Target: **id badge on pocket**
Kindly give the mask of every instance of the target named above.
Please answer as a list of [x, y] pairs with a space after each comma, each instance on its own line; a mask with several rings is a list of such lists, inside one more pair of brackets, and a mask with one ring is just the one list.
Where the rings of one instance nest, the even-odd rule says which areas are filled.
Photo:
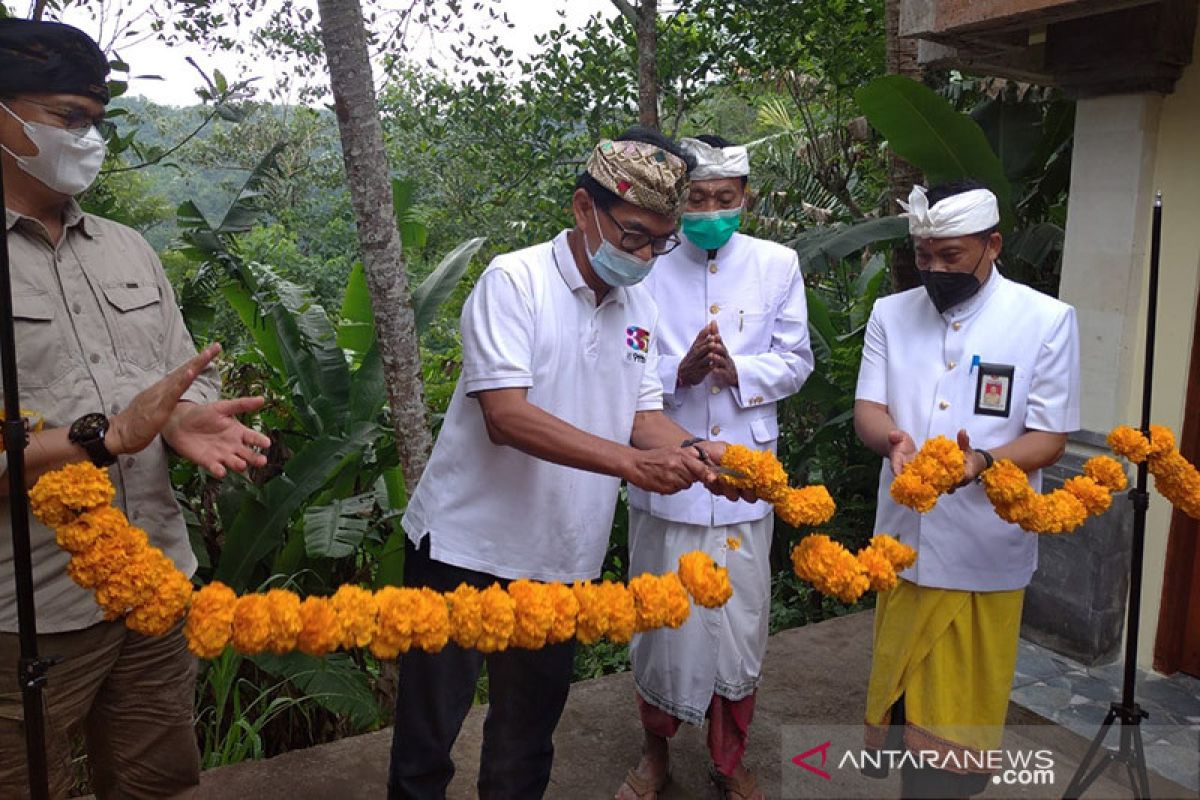
[[978, 373], [974, 411], [977, 414], [1004, 417], [1009, 417], [1011, 408], [1011, 400], [1015, 371], [1015, 367], [1011, 365], [980, 363], [978, 367]]

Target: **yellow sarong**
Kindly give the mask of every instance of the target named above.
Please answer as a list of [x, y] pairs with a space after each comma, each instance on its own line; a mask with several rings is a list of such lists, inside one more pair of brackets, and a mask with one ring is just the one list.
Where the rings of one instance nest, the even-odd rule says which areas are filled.
[[[923, 587], [902, 579], [895, 588], [879, 595], [874, 619], [874, 648], [866, 711], [866, 745], [871, 748], [883, 748], [893, 705], [903, 694], [905, 711], [904, 745], [910, 750], [933, 750], [943, 754], [953, 753], [960, 763], [978, 763], [978, 752], [1000, 748], [1016, 661], [1024, 589], [994, 592], [975, 592]], [[986, 771], [965, 766], [963, 771]]]

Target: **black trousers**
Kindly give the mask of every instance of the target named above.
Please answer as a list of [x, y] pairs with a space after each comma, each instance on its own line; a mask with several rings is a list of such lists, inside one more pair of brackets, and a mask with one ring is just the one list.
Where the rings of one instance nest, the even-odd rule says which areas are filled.
[[[399, 682], [387, 795], [394, 800], [442, 800], [455, 771], [450, 752], [472, 703], [480, 669], [487, 660], [489, 701], [477, 786], [480, 800], [528, 800], [542, 797], [549, 780], [554, 753], [553, 735], [567, 698], [573, 668], [574, 640], [536, 650], [512, 649], [487, 655], [449, 643], [439, 654], [412, 651], [401, 656], [399, 663]], [[409, 541], [406, 545], [405, 584], [412, 587], [427, 586], [438, 591], [451, 591], [462, 583], [481, 588], [506, 580], [432, 560], [429, 554], [430, 538], [427, 534], [418, 550]]]
[[[969, 798], [984, 791], [990, 783], [990, 775], [975, 773], [960, 774], [932, 767], [918, 767], [906, 760], [902, 765], [901, 778], [901, 797], [907, 800], [950, 800], [956, 798]], [[906, 718], [903, 694], [893, 706], [884, 748], [889, 751], [900, 751], [904, 749], [903, 734]], [[889, 770], [886, 764], [879, 770], [865, 764], [861, 770], [864, 776], [881, 779], [887, 777]]]

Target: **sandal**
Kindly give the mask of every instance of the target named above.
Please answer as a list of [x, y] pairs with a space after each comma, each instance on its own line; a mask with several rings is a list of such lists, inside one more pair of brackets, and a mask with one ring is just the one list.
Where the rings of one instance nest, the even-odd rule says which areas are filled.
[[638, 774], [634, 768], [630, 768], [625, 777], [622, 787], [618, 787], [618, 795], [623, 787], [627, 786], [639, 800], [644, 800], [652, 795], [656, 797], [666, 786], [670, 779], [669, 771], [663, 775], [657, 783]]
[[758, 783], [755, 775], [747, 770], [744, 778], [736, 779], [724, 775], [718, 771], [714, 765], [710, 763], [709, 768], [709, 778], [717, 788], [719, 796], [724, 800], [749, 800], [756, 792], [760, 792]]

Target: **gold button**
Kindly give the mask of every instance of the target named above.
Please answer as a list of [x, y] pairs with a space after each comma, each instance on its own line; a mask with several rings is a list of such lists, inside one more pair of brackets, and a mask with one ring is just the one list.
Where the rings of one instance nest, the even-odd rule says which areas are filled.
[[709, 272], [715, 275], [718, 271], [718, 266], [714, 263], [709, 263]]
[[719, 305], [713, 304], [709, 308], [710, 313], [714, 315], [718, 313], [720, 309]]
[[719, 386], [714, 385], [710, 388], [710, 392], [715, 395], [716, 394], [718, 394], [721, 390]]
[[712, 427], [711, 432], [712, 435], [719, 435], [721, 431], [721, 427], [718, 425]]
[[948, 409], [949, 408], [949, 404], [948, 402], [943, 400], [939, 402], [939, 409], [944, 410]]
[[949, 370], [953, 370], [956, 366], [956, 362], [950, 360], [947, 364], [947, 369]]
[[962, 326], [961, 322], [956, 322], [952, 324], [952, 326], [953, 330], [957, 331], [961, 330]]

